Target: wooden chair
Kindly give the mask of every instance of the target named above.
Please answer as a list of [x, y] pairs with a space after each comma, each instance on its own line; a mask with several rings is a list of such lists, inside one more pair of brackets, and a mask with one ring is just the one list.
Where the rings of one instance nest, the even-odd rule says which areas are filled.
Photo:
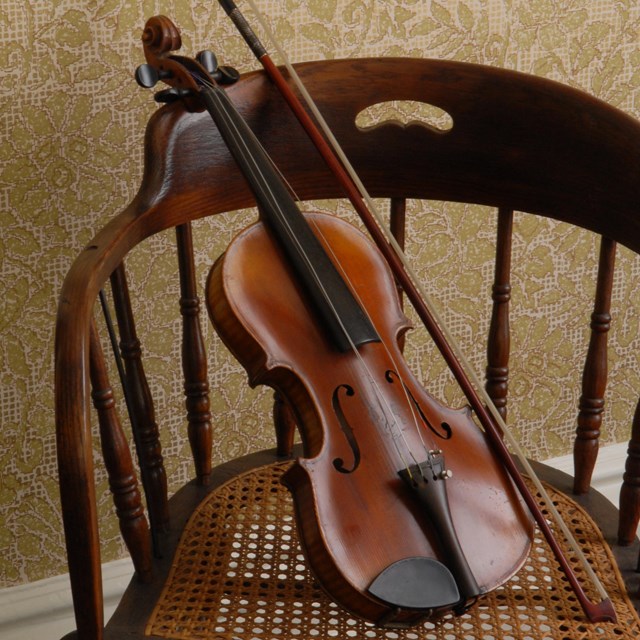
[[[360, 624], [339, 610], [317, 589], [294, 548], [295, 529], [286, 492], [277, 485], [293, 432], [286, 407], [276, 403], [278, 448], [211, 468], [211, 444], [217, 436], [208, 396], [207, 368], [192, 247], [191, 221], [251, 206], [254, 202], [208, 115], [188, 112], [179, 101], [157, 110], [147, 127], [143, 184], [133, 202], [100, 231], [71, 266], [60, 297], [56, 334], [55, 377], [59, 477], [69, 564], [78, 631], [69, 636], [84, 640], [106, 638], [394, 637], [405, 638], [478, 637], [482, 628], [491, 637], [537, 637], [538, 621], [528, 618], [528, 607], [547, 606], [524, 597], [523, 578], [510, 597], [502, 590], [461, 618], [425, 628], [391, 632]], [[640, 253], [640, 123], [616, 109], [581, 92], [544, 79], [483, 66], [433, 60], [375, 59], [299, 64], [298, 71], [374, 197], [391, 199], [391, 226], [402, 239], [406, 198], [475, 203], [496, 207], [498, 223], [493, 309], [488, 349], [487, 388], [502, 412], [506, 407], [509, 348], [510, 237], [513, 210], [554, 218], [602, 235], [600, 266], [575, 444], [577, 493], [587, 494], [597, 450], [605, 387], [609, 305], [616, 241]], [[147, 238], [173, 226], [176, 230], [183, 331], [182, 360], [190, 441], [195, 465], [195, 479], [167, 501], [167, 482], [153, 402], [144, 371], [125, 269], [127, 255]], [[228, 92], [302, 200], [341, 198], [340, 190], [263, 72], [244, 75]], [[123, 536], [137, 573], [115, 617], [103, 631], [100, 553], [91, 428], [91, 394], [99, 417], [100, 440]], [[145, 515], [133, 461], [115, 406], [94, 312], [97, 295], [110, 279], [116, 311], [129, 407], [149, 519]], [[450, 113], [454, 125], [447, 133], [421, 125], [386, 124], [365, 130], [354, 125], [357, 114], [370, 105], [393, 100], [422, 101]], [[640, 473], [640, 410], [634, 421], [622, 499], [619, 539], [631, 544], [638, 521]], [[549, 637], [602, 637], [602, 628], [587, 626], [562, 584], [551, 595], [554, 609], [539, 614], [547, 620]], [[619, 625], [603, 630], [606, 637], [636, 637], [640, 626], [619, 587]], [[604, 535], [612, 537], [612, 509], [595, 494], [578, 499], [608, 527]], [[265, 507], [269, 518], [253, 535], [246, 505]], [[630, 551], [618, 548], [622, 572], [631, 577]], [[604, 561], [600, 571], [614, 575], [615, 564], [596, 541]], [[570, 491], [570, 480], [558, 473], [549, 476], [561, 490]], [[284, 547], [293, 569], [275, 567]], [[588, 521], [579, 525], [582, 541], [593, 528]], [[154, 557], [152, 539], [161, 543], [163, 558]], [[566, 509], [575, 515], [576, 505], [568, 500]], [[215, 596], [211, 580], [222, 589]]]

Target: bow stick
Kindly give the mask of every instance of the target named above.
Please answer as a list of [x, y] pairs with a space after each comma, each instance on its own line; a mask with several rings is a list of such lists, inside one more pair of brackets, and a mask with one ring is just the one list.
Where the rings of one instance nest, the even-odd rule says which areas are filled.
[[[234, 23], [254, 54], [285, 99], [329, 167], [345, 190], [347, 195], [431, 336], [471, 405], [495, 449], [552, 550], [588, 619], [593, 622], [616, 621], [616, 615], [609, 596], [531, 466], [523, 451], [501, 416], [456, 342], [442, 321], [440, 315], [407, 261], [402, 250], [384, 222], [375, 205], [321, 114], [253, 0], [247, 0], [262, 27], [285, 64], [290, 76], [322, 129], [323, 134], [310, 117], [246, 19], [232, 0], [219, 0], [220, 4]], [[530, 477], [556, 523], [602, 599], [597, 604], [589, 600], [564, 554], [536, 500], [525, 483], [505, 443], [505, 438], [529, 478]]]

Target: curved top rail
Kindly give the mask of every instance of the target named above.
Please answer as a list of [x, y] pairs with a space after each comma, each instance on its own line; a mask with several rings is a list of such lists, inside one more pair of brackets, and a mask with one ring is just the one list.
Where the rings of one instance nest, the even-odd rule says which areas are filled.
[[[343, 60], [297, 64], [297, 69], [373, 196], [399, 196], [503, 206], [558, 219], [611, 237], [640, 253], [640, 226], [636, 214], [636, 203], [640, 201], [640, 123], [621, 111], [589, 95], [556, 82], [516, 72], [466, 63], [432, 60], [391, 58]], [[145, 143], [145, 167], [141, 190], [128, 208], [103, 228], [90, 244], [98, 254], [88, 262], [96, 265], [103, 259], [108, 273], [130, 248], [153, 233], [189, 220], [253, 205], [252, 197], [207, 113], [190, 113], [178, 103], [157, 110], [148, 124]], [[227, 90], [301, 199], [341, 197], [340, 189], [263, 71], [249, 73]], [[432, 104], [452, 115], [453, 129], [443, 132], [418, 124], [406, 126], [390, 123], [362, 130], [355, 123], [358, 113], [370, 105], [395, 100], [408, 100]], [[602, 181], [584, 186], [584, 175], [601, 175]], [[106, 255], [119, 246], [111, 260]]]
[[[373, 196], [401, 196], [510, 206], [519, 210], [559, 219], [608, 235], [619, 234], [619, 240], [640, 252], [634, 204], [640, 194], [637, 173], [640, 162], [640, 122], [586, 93], [555, 82], [516, 72], [465, 63], [415, 59], [356, 59], [303, 64], [296, 67]], [[251, 204], [252, 200], [206, 115], [159, 111], [149, 128], [156, 145], [148, 143], [146, 185], [153, 185], [156, 178], [154, 201], [177, 195], [217, 202], [222, 212]], [[316, 155], [299, 126], [262, 72], [253, 72], [229, 89], [232, 98], [303, 200], [341, 195], [335, 182]], [[436, 131], [421, 125], [384, 124], [364, 131], [354, 123], [359, 112], [372, 104], [394, 100], [408, 100], [432, 104], [451, 114], [454, 125], [450, 131]], [[584, 174], [603, 176], [585, 193], [583, 181]]]

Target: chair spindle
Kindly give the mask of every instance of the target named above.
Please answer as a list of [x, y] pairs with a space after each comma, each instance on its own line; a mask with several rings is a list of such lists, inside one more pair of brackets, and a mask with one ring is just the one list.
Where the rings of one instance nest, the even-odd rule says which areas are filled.
[[191, 224], [187, 223], [176, 227], [176, 234], [180, 280], [180, 309], [183, 321], [182, 328], [182, 361], [188, 425], [188, 434], [198, 482], [202, 485], [208, 484], [211, 469], [212, 431], [206, 354], [200, 321], [200, 302], [197, 292]]
[[[406, 243], [406, 198], [390, 198], [390, 210], [389, 227], [393, 236], [402, 250], [404, 251]], [[402, 287], [397, 283], [396, 284], [401, 307], [403, 307], [404, 303]], [[406, 333], [400, 337], [399, 344], [400, 348], [403, 352], [406, 339]]]
[[400, 248], [404, 250], [406, 241], [406, 198], [390, 198], [390, 229]]
[[274, 392], [273, 415], [273, 420], [276, 434], [277, 450], [278, 457], [289, 458], [292, 454], [296, 425], [295, 418], [292, 411], [279, 392]]
[[151, 538], [130, 450], [116, 409], [113, 391], [111, 387], [95, 322], [91, 322], [90, 331], [90, 375], [92, 387], [92, 399], [98, 415], [102, 451], [122, 536], [131, 556], [137, 575], [141, 581], [147, 582], [151, 579], [152, 567]]
[[[618, 543], [625, 546], [633, 543], [636, 538], [636, 532], [640, 518], [640, 400], [638, 400], [632, 424], [632, 432], [628, 447], [622, 486], [620, 491], [619, 508]], [[640, 572], [640, 558], [637, 568]]]
[[[401, 249], [404, 250], [406, 242], [406, 198], [390, 198], [390, 218], [389, 227], [391, 232]], [[397, 285], [401, 304], [403, 303], [401, 286]]]
[[136, 331], [124, 265], [120, 263], [111, 276], [111, 285], [115, 311], [120, 335], [120, 346], [126, 374], [125, 383], [131, 422], [139, 460], [142, 483], [146, 496], [150, 523], [152, 531], [165, 531], [168, 526], [169, 516], [167, 490], [167, 479], [163, 461], [153, 402], [141, 358], [141, 346]]
[[494, 280], [492, 288], [492, 297], [493, 305], [487, 344], [486, 390], [503, 419], [507, 418], [507, 406], [510, 342], [509, 305], [511, 297], [510, 271], [511, 267], [513, 211], [506, 208], [499, 208], [498, 215]]
[[616, 242], [602, 236], [601, 241], [594, 307], [591, 317], [591, 334], [582, 377], [582, 394], [579, 401], [579, 411], [577, 421], [576, 438], [574, 444], [574, 494], [588, 493], [598, 452], [598, 443], [605, 401], [604, 398], [608, 373], [607, 358], [607, 341], [611, 322], [610, 307], [615, 264]]

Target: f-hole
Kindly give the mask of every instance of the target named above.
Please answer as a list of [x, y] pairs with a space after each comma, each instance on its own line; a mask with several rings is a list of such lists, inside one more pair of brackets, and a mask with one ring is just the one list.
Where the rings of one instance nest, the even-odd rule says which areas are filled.
[[425, 426], [435, 435], [440, 438], [447, 440], [452, 437], [452, 430], [450, 425], [446, 422], [440, 422], [440, 429], [436, 428], [427, 417], [423, 411], [420, 405], [406, 385], [400, 380], [400, 378], [396, 372], [392, 370], [388, 370], [385, 374], [385, 378], [390, 384], [394, 384], [396, 380], [400, 381], [408, 396], [412, 402]]
[[352, 428], [349, 424], [343, 412], [340, 400], [340, 393], [342, 389], [347, 397], [355, 396], [355, 391], [351, 386], [344, 384], [337, 386], [333, 393], [332, 405], [340, 426], [351, 449], [353, 454], [353, 463], [350, 469], [346, 467], [343, 459], [338, 457], [333, 460], [333, 464], [337, 471], [347, 474], [355, 471], [358, 467], [360, 463], [360, 450]]

